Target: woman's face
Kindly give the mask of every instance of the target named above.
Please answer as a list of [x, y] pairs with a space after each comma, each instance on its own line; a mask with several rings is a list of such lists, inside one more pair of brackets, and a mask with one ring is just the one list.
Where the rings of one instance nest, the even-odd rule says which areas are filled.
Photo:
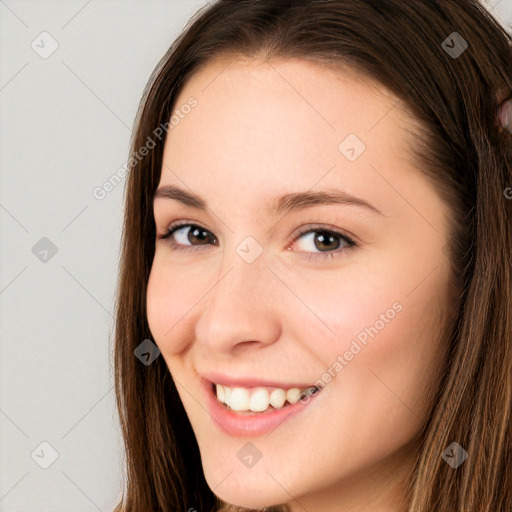
[[[443, 349], [448, 341], [439, 335], [452, 305], [449, 290], [449, 263], [446, 251], [449, 212], [432, 187], [409, 161], [407, 129], [412, 123], [393, 96], [351, 74], [330, 69], [305, 60], [241, 61], [218, 59], [193, 76], [178, 97], [166, 142], [159, 189], [172, 186], [184, 191], [181, 195], [169, 189], [154, 198], [154, 211], [157, 235], [147, 294], [147, 311], [150, 330], [169, 368], [197, 439], [206, 480], [216, 495], [230, 503], [253, 508], [289, 502], [293, 511], [397, 510], [402, 495], [397, 485], [411, 467], [417, 448], [415, 437], [427, 412], [426, 390], [437, 381], [435, 373], [443, 363]], [[232, 409], [218, 403], [210, 382], [230, 385]], [[295, 390], [323, 384], [322, 391], [293, 405]], [[240, 412], [237, 408], [264, 408], [270, 398], [275, 406], [263, 412]], [[183, 225], [167, 239], [159, 238], [178, 222]]]

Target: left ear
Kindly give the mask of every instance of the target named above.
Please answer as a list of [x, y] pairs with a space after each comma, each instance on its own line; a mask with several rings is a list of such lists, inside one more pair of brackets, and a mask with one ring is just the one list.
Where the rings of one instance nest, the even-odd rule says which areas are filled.
[[498, 109], [498, 119], [500, 126], [512, 133], [512, 97], [507, 100], [503, 101], [500, 105]]

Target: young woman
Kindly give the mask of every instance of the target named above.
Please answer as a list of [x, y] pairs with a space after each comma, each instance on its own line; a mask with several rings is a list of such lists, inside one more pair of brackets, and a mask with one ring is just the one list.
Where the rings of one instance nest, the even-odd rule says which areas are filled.
[[115, 341], [116, 392], [127, 457], [126, 493], [115, 512], [249, 510], [327, 512], [512, 512], [511, 402], [512, 326], [512, 142], [509, 101], [512, 91], [511, 37], [476, 0], [218, 0], [201, 9], [154, 70], [141, 103], [131, 143], [118, 293]]

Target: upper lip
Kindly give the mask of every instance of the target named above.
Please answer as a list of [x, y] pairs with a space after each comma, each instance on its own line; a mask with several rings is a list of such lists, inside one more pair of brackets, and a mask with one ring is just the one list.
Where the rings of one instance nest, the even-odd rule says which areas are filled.
[[315, 383], [293, 382], [284, 383], [276, 380], [264, 379], [253, 377], [247, 377], [239, 378], [217, 372], [206, 372], [202, 373], [198, 372], [201, 378], [211, 384], [211, 383], [223, 385], [230, 387], [245, 387], [249, 388], [256, 387], [274, 387], [286, 389], [296, 388], [303, 389], [315, 386]]

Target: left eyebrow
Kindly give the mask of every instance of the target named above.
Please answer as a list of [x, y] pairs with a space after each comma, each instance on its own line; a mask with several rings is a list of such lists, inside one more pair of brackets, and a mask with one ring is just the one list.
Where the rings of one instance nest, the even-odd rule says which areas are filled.
[[[320, 191], [309, 191], [289, 193], [283, 195], [271, 201], [267, 207], [267, 213], [272, 216], [276, 216], [296, 210], [304, 209], [313, 206], [337, 204], [355, 206], [368, 209], [380, 215], [384, 215], [380, 210], [362, 198], [355, 196], [344, 191], [328, 189]], [[166, 185], [157, 189], [154, 195], [154, 199], [160, 198], [173, 199], [178, 201], [188, 206], [201, 210], [207, 210], [207, 202], [199, 196], [173, 185]]]
[[274, 200], [269, 206], [267, 211], [271, 214], [277, 216], [291, 211], [298, 210], [314, 206], [335, 204], [355, 206], [368, 209], [383, 216], [383, 214], [380, 210], [365, 200], [341, 190], [324, 190], [320, 191], [312, 191], [298, 192], [285, 194]]

